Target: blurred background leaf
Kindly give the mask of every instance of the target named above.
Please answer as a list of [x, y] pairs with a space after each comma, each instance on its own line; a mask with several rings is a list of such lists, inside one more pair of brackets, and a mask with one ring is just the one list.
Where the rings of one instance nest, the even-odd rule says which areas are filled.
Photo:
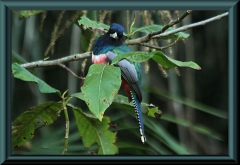
[[19, 19], [27, 18], [31, 16], [33, 16], [40, 13], [44, 12], [44, 10], [22, 10], [20, 11], [19, 12]]

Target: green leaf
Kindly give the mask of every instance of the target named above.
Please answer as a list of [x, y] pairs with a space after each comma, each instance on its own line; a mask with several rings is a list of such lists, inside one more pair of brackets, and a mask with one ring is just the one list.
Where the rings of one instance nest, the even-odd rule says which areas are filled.
[[174, 68], [178, 66], [179, 67], [188, 67], [198, 70], [202, 69], [200, 67], [200, 66], [193, 62], [192, 61], [186, 62], [179, 61], [171, 58], [166, 55], [162, 52], [160, 51], [156, 51], [154, 56], [152, 57], [156, 62], [160, 64], [165, 68], [170, 69]]
[[[99, 118], [97, 118], [91, 114], [86, 112], [82, 112], [83, 114], [89, 118], [97, 119]], [[77, 109], [79, 108], [75, 106], [70, 103], [68, 103], [67, 106], [71, 107], [73, 109]]]
[[77, 108], [73, 108], [75, 117], [76, 119], [77, 125], [81, 138], [86, 149], [87, 149], [96, 142], [99, 146], [98, 154], [102, 154], [106, 155], [111, 154], [116, 154], [118, 151], [118, 149], [115, 144], [114, 144], [116, 140], [116, 136], [113, 132], [109, 131], [109, 129], [110, 119], [107, 117], [103, 117], [101, 123], [100, 121], [96, 119], [90, 118], [83, 113], [81, 109]]
[[33, 82], [37, 83], [40, 91], [43, 93], [59, 93], [57, 94], [61, 95], [60, 91], [56, 89], [53, 88], [37, 77], [32, 74], [27, 70], [18, 64], [17, 63], [13, 63], [12, 66], [12, 72], [14, 77], [24, 81]]
[[79, 25], [83, 25], [84, 30], [85, 29], [89, 28], [94, 29], [103, 29], [108, 30], [109, 28], [109, 26], [105, 24], [101, 23], [97, 23], [96, 21], [93, 21], [84, 16], [82, 16], [80, 20], [78, 20]]
[[[131, 102], [129, 102], [128, 97], [121, 95], [117, 94], [114, 99], [114, 101], [115, 103], [128, 105], [133, 107], [133, 103]], [[149, 104], [142, 102], [141, 101], [141, 106], [144, 106], [145, 107], [149, 105]]]
[[137, 51], [135, 52], [129, 52], [121, 54], [115, 57], [113, 61], [112, 60], [112, 65], [117, 63], [119, 61], [123, 59], [125, 59], [136, 62], [143, 62], [149, 60], [150, 58], [154, 59], [157, 63], [161, 64], [164, 68], [170, 69], [174, 68], [178, 66], [179, 67], [188, 67], [199, 70], [202, 69], [197, 64], [191, 61], [187, 62], [184, 62], [173, 59], [164, 54], [162, 51], [147, 52], [143, 52]]
[[[153, 24], [151, 25], [138, 28], [133, 28], [132, 35], [137, 32], [142, 32], [148, 34], [154, 31], [158, 31], [164, 27], [163, 25], [159, 25]], [[161, 39], [164, 39], [175, 38], [179, 37], [183, 39], [187, 39], [189, 36], [189, 34], [182, 32], [177, 32], [179, 33], [172, 34], [166, 37], [162, 37]], [[171, 27], [167, 29], [166, 32], [176, 29]]]
[[153, 52], [150, 53], [146, 52], [136, 51], [134, 52], [129, 52], [121, 54], [120, 54], [114, 58], [111, 64], [113, 65], [120, 61], [120, 60], [125, 59], [136, 62], [142, 62], [146, 61], [152, 57], [153, 57], [155, 53]]
[[[89, 28], [94, 29], [99, 29], [103, 31], [107, 32], [110, 27], [110, 26], [103, 23], [99, 23], [95, 21], [91, 20], [85, 16], [82, 16], [80, 20], [78, 20], [78, 24], [83, 26], [84, 31], [85, 30]], [[127, 36], [125, 32], [124, 34], [126, 36]]]
[[163, 112], [162, 111], [157, 108], [159, 107], [153, 106], [155, 107], [149, 106], [147, 107], [148, 113], [147, 111], [148, 116], [156, 118], [160, 118], [162, 116]]
[[[12, 51], [12, 63], [16, 63], [20, 64], [27, 63], [27, 61], [18, 54], [16, 52]], [[30, 72], [34, 74], [35, 73], [35, 69], [33, 68], [31, 68], [27, 70], [31, 71]]]
[[27, 61], [15, 52], [13, 50], [12, 52], [12, 61], [14, 61], [14, 62], [22, 64], [23, 63], [27, 63]]
[[39, 14], [40, 13], [44, 12], [44, 10], [20, 10], [19, 15], [19, 19], [27, 18], [28, 17]]
[[135, 14], [133, 20], [133, 21], [130, 27], [128, 36], [126, 37], [130, 38], [133, 34], [132, 31], [133, 33], [133, 27], [135, 23]]
[[13, 129], [12, 130], [12, 148], [23, 145], [25, 143], [30, 140], [34, 137], [34, 124], [39, 121], [40, 117], [44, 123], [44, 124], [48, 125], [53, 123], [58, 117], [58, 112], [62, 109], [62, 105], [61, 103], [51, 102], [46, 102], [28, 110], [23, 113], [15, 119], [12, 125]]
[[71, 96], [79, 99], [85, 101], [84, 98], [84, 96], [82, 92], [78, 92], [80, 93], [75, 93], [71, 95]]
[[106, 109], [110, 106], [113, 101], [116, 94], [117, 94], [121, 84], [121, 77], [120, 68], [111, 65], [97, 64], [93, 64], [89, 69], [88, 73], [85, 79], [84, 84], [81, 88], [84, 98], [85, 101], [91, 112], [101, 121], [104, 113]]
[[90, 29], [82, 30], [83, 29], [81, 26], [81, 46], [84, 51], [87, 51], [89, 46], [90, 40], [92, 36], [92, 31], [88, 30]]
[[[83, 25], [82, 27], [80, 23], [79, 27], [81, 28], [81, 46], [84, 51], [88, 51], [88, 49], [90, 45], [90, 41], [93, 35], [93, 31], [90, 29], [85, 29], [87, 28]], [[82, 16], [82, 20], [80, 21], [84, 22], [90, 22], [92, 20], [97, 20], [97, 11], [95, 10], [90, 10], [89, 12], [88, 10], [86, 17], [84, 16]], [[96, 33], [95, 32], [94, 37], [99, 37], [98, 33]], [[89, 28], [87, 25], [90, 23], [88, 23], [86, 26]], [[94, 23], [97, 24], [97, 22]]]

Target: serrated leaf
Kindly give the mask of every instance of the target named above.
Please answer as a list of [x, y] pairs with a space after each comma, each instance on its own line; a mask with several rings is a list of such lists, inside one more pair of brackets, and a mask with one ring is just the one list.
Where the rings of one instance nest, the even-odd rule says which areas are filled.
[[120, 68], [110, 65], [98, 64], [94, 64], [90, 66], [88, 73], [85, 79], [84, 84], [81, 88], [84, 98], [85, 101], [91, 112], [101, 121], [104, 113], [106, 109], [110, 106], [113, 101], [116, 94], [117, 94], [121, 84], [121, 77]]
[[44, 124], [48, 125], [53, 123], [58, 117], [58, 110], [59, 112], [62, 108], [62, 104], [61, 103], [51, 102], [46, 102], [37, 106], [26, 111], [16, 118], [12, 124], [13, 129], [12, 130], [12, 148], [23, 145], [25, 143], [30, 140], [34, 137], [34, 124], [40, 120], [38, 119], [43, 119]]
[[108, 30], [109, 28], [109, 26], [103, 23], [98, 23], [95, 21], [93, 21], [89, 19], [85, 16], [82, 16], [80, 20], [78, 20], [79, 25], [83, 25], [84, 30], [85, 29], [89, 28], [94, 29], [103, 29]]
[[178, 66], [179, 67], [188, 67], [198, 70], [202, 69], [200, 67], [200, 66], [193, 62], [192, 61], [184, 62], [173, 59], [169, 57], [162, 52], [160, 51], [156, 51], [153, 57], [152, 57], [156, 62], [160, 64], [165, 68], [170, 69], [174, 68]]
[[37, 83], [39, 88], [40, 92], [45, 93], [59, 93], [57, 94], [61, 95], [60, 91], [56, 89], [53, 88], [37, 77], [32, 74], [27, 70], [18, 64], [17, 63], [13, 63], [12, 66], [12, 72], [14, 77], [24, 81], [33, 82]]
[[74, 108], [74, 113], [76, 120], [77, 125], [81, 138], [86, 149], [87, 149], [93, 144], [96, 142], [99, 146], [98, 154], [102, 154], [106, 155], [111, 154], [116, 154], [118, 151], [118, 149], [115, 144], [114, 144], [116, 140], [116, 136], [113, 132], [109, 131], [109, 129], [110, 119], [107, 117], [103, 117], [101, 123], [100, 121], [96, 119], [90, 118], [83, 113], [81, 109], [77, 108]]
[[[137, 32], [142, 32], [148, 34], [154, 31], [158, 31], [162, 29], [165, 26], [161, 25], [152, 24], [152, 25], [142, 27], [138, 28], [133, 28], [133, 30], [132, 35]], [[166, 39], [179, 37], [185, 39], [189, 37], [189, 34], [182, 32], [177, 32], [179, 33], [172, 34], [166, 37], [162, 37], [162, 39]], [[167, 29], [166, 32], [176, 29], [172, 27], [171, 27]]]
[[148, 116], [156, 118], [160, 118], [163, 113], [162, 111], [157, 108], [159, 107], [154, 107], [156, 106], [152, 107], [147, 107], [148, 113], [147, 111]]
[[19, 15], [19, 19], [26, 18], [40, 13], [44, 12], [44, 10], [20, 10]]

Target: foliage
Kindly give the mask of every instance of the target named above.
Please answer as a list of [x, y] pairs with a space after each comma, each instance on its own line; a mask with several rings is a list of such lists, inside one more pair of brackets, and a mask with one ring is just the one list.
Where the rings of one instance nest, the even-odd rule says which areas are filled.
[[84, 99], [90, 110], [94, 115], [95, 116], [101, 121], [104, 114], [104, 112], [111, 104], [116, 94], [117, 94], [121, 84], [121, 80], [120, 69], [111, 65], [107, 66], [103, 64], [92, 64], [90, 68], [85, 80], [84, 85], [81, 87], [84, 98]]
[[96, 21], [93, 21], [84, 16], [82, 16], [80, 20], [78, 22], [79, 25], [82, 25], [85, 30], [88, 28], [94, 29], [105, 30], [107, 31], [109, 28], [109, 26], [105, 24], [101, 23], [97, 23]]
[[12, 72], [15, 78], [17, 78], [24, 81], [28, 81], [37, 83], [40, 91], [43, 93], [58, 93], [60, 96], [60, 91], [53, 88], [37, 77], [35, 76], [24, 68], [22, 67], [17, 63], [13, 63], [12, 66]]
[[101, 122], [97, 119], [90, 119], [88, 115], [84, 114], [80, 108], [74, 108], [73, 106], [74, 113], [76, 120], [77, 126], [82, 140], [85, 148], [89, 148], [93, 143], [97, 142], [99, 147], [98, 154], [102, 154], [106, 155], [111, 154], [116, 154], [118, 149], [117, 148], [114, 144], [116, 140], [115, 134], [113, 132], [109, 131], [109, 127], [110, 119], [107, 117], [103, 117]]
[[[115, 131], [121, 132], [125, 131], [138, 137], [137, 131], [125, 125], [121, 116], [116, 115], [108, 116], [104, 115], [106, 110], [110, 107], [123, 110], [125, 114], [134, 116], [132, 104], [128, 102], [128, 98], [119, 94], [121, 79], [120, 69], [113, 65], [123, 59], [127, 59], [131, 61], [142, 63], [152, 59], [158, 64], [168, 69], [172, 69], [178, 67], [187, 67], [199, 70], [201, 69], [199, 65], [191, 61], [184, 62], [171, 58], [162, 51], [144, 52], [137, 51], [122, 54], [117, 56], [112, 63], [108, 65], [98, 64], [91, 65], [85, 78], [84, 84], [81, 88], [81, 92], [71, 94], [67, 98], [61, 97], [61, 91], [52, 87], [19, 64], [26, 62], [23, 58], [13, 55], [15, 60], [12, 64], [12, 72], [14, 77], [23, 81], [37, 83], [40, 92], [45, 93], [54, 93], [60, 96], [59, 101], [50, 101], [37, 105], [33, 108], [26, 111], [17, 117], [12, 124], [12, 147], [15, 148], [20, 146], [32, 139], [40, 123], [44, 125], [49, 125], [56, 121], [64, 108], [71, 109], [75, 117], [75, 122], [78, 131], [73, 132], [74, 137], [81, 138], [83, 147], [87, 150], [97, 144], [96, 150], [90, 154], [115, 154], [123, 152], [130, 153], [131, 149], [138, 149], [138, 154], [142, 154], [147, 152], [147, 154], [167, 154], [171, 153], [180, 154], [192, 154], [190, 150], [183, 146], [161, 125], [157, 123], [160, 119], [185, 127], [214, 139], [223, 140], [223, 137], [216, 132], [202, 125], [194, 124], [180, 118], [176, 118], [168, 114], [163, 114], [158, 108], [147, 103], [142, 103], [143, 107], [147, 108], [147, 113], [144, 114], [145, 124], [148, 129], [148, 133], [152, 136], [152, 141], [160, 141], [163, 145], [161, 148], [156, 146], [160, 143], [149, 142], [148, 147], [137, 144], [127, 142], [119, 139], [110, 126], [113, 121], [122, 126], [115, 129]], [[100, 22], [92, 21], [83, 15], [77, 22], [84, 30], [88, 29], [107, 30], [109, 26]], [[160, 29], [164, 26], [155, 24], [133, 29], [134, 21], [130, 27], [130, 33], [125, 35], [130, 38], [137, 33], [145, 33], [147, 34]], [[77, 98], [85, 102], [90, 113], [86, 113], [83, 108], [70, 104], [71, 98]], [[178, 38], [187, 39], [190, 34], [179, 32], [161, 39]], [[27, 17], [43, 12], [44, 11], [20, 11], [20, 18]], [[226, 114], [222, 114], [217, 111], [213, 111], [208, 114], [227, 119]], [[205, 110], [205, 107], [198, 106], [200, 110]], [[180, 102], [187, 106], [192, 106], [185, 102]], [[174, 29], [172, 27], [166, 30], [170, 31]], [[76, 151], [80, 151], [80, 144]], [[69, 147], [73, 148], [70, 143]], [[57, 132], [52, 133], [57, 135]]]
[[58, 117], [58, 115], [62, 108], [62, 105], [59, 103], [50, 101], [36, 106], [37, 107], [33, 107], [26, 111], [16, 118], [12, 124], [13, 129], [12, 130], [12, 147], [18, 147], [22, 145], [26, 142], [30, 140], [34, 137], [34, 124], [36, 123], [40, 123], [40, 121], [45, 125], [49, 125], [53, 123]]

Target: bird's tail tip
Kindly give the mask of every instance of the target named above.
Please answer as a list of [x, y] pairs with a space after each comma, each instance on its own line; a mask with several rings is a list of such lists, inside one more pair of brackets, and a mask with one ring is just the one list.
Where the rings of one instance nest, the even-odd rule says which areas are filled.
[[142, 135], [141, 138], [141, 140], [143, 144], [146, 143], [146, 136]]

